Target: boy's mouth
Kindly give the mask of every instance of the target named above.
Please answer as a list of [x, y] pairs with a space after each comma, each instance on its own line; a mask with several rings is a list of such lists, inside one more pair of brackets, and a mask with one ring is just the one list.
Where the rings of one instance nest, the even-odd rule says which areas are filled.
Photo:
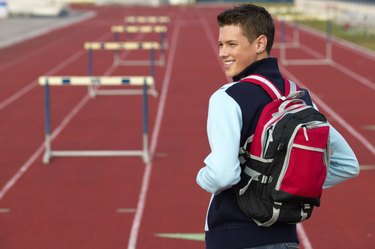
[[224, 63], [225, 68], [227, 68], [227, 69], [236, 61], [234, 60], [225, 60]]

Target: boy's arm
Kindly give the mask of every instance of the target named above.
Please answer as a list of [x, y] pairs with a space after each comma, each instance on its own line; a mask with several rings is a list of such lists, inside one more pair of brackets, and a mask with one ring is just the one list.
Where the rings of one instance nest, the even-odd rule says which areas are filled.
[[359, 166], [358, 161], [353, 151], [347, 142], [341, 134], [331, 125], [330, 130], [330, 146], [333, 152], [330, 158], [330, 162], [326, 179], [324, 183], [323, 188], [328, 188], [353, 177], [357, 176], [359, 173]]
[[237, 103], [230, 97], [226, 94], [224, 90], [219, 90], [212, 95], [210, 99], [208, 116], [207, 121], [207, 131], [211, 152], [204, 161], [206, 165], [198, 172], [196, 179], [197, 183], [205, 190], [213, 194], [218, 194], [222, 191], [231, 187], [240, 181], [241, 170], [238, 155], [240, 146], [239, 144], [242, 125], [242, 120], [241, 111]]
[[[328, 188], [333, 186], [348, 179], [358, 176], [359, 172], [359, 164], [356, 156], [350, 146], [341, 134], [331, 125], [330, 128], [330, 148], [332, 151], [332, 153], [326, 179], [324, 183], [323, 188]], [[313, 102], [313, 107], [318, 110], [317, 106]]]

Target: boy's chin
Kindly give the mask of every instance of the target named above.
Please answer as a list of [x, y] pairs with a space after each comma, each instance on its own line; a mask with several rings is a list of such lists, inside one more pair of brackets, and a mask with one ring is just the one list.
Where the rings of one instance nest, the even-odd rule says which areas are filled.
[[227, 76], [232, 78], [234, 76], [232, 71], [230, 70], [226, 70], [225, 72]]

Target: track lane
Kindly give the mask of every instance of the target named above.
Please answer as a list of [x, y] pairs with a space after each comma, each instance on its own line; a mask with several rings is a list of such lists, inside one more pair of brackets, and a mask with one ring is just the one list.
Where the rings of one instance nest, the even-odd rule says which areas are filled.
[[[0, 215], [4, 225], [0, 229], [1, 247], [12, 248], [81, 248], [118, 248], [125, 243], [130, 229], [131, 221], [137, 199], [136, 191], [128, 191], [134, 188], [139, 190], [143, 166], [142, 160], [138, 158], [130, 158], [124, 162], [124, 158], [98, 159], [54, 159], [53, 166], [49, 167], [41, 163], [40, 150], [36, 150], [30, 160], [20, 170], [15, 183], [1, 196], [0, 205], [10, 209], [10, 214]], [[129, 124], [130, 121], [140, 121], [136, 118], [141, 116], [138, 108], [124, 108], [124, 114], [118, 112], [120, 106], [140, 106], [141, 100], [129, 98], [124, 104], [124, 99], [114, 98], [99, 98], [94, 102], [88, 103], [63, 131], [54, 146], [73, 146], [98, 146], [106, 146], [121, 147], [124, 140], [123, 133], [126, 129], [121, 122], [125, 121], [133, 128], [141, 125]], [[5, 162], [0, 166], [8, 165], [12, 167], [13, 173], [3, 174], [4, 182], [13, 174], [32, 152], [32, 148], [37, 148], [43, 137], [43, 89], [38, 87], [24, 95], [17, 101], [3, 109], [2, 113], [10, 117], [8, 111], [16, 113], [20, 120], [8, 119], [10, 129], [13, 133], [17, 131], [18, 135], [13, 141], [19, 148], [22, 144], [22, 152], [15, 162]], [[53, 128], [56, 129], [72, 108], [87, 92], [86, 88], [72, 90], [68, 88], [57, 88], [52, 90], [53, 100]], [[126, 139], [130, 141], [130, 146], [137, 146], [137, 141], [141, 141], [141, 127], [128, 135]], [[86, 60], [57, 71], [55, 73], [71, 72], [77, 70], [86, 69]], [[88, 138], [82, 143], [74, 144], [76, 138]], [[121, 134], [114, 138], [103, 138], [108, 130], [107, 135], [116, 134]], [[100, 113], [109, 119], [94, 120]], [[7, 153], [3, 150], [4, 154], [10, 157], [3, 157], [9, 161], [13, 153]], [[113, 16], [113, 9], [110, 18], [121, 20], [119, 16]], [[150, 112], [155, 112], [152, 106], [155, 101], [151, 100]], [[14, 125], [30, 126], [29, 130]], [[99, 65], [98, 72], [104, 72], [103, 67]], [[158, 77], [162, 77], [162, 71], [157, 70]], [[26, 152], [26, 141], [31, 143]], [[99, 141], [92, 140], [99, 134]], [[118, 11], [122, 18], [124, 11]], [[25, 112], [19, 110], [21, 105]], [[108, 108], [116, 111], [108, 112]], [[6, 143], [10, 151], [8, 139]], [[155, 117], [150, 114], [150, 120]], [[116, 210], [126, 210], [120, 213]], [[37, 227], [37, 221], [42, 223]], [[134, 118], [129, 120], [129, 115]], [[20, 230], [20, 226], [26, 228]], [[118, 123], [112, 121], [117, 119]], [[118, 203], [112, 205], [107, 203]], [[27, 122], [31, 120], [36, 122]]]
[[215, 74], [221, 70], [218, 64], [212, 63], [212, 50], [206, 36], [199, 37], [199, 42], [190, 34], [205, 32], [197, 14], [197, 9], [193, 8], [188, 12], [181, 12], [181, 24], [171, 78], [171, 83], [166, 104], [165, 115], [160, 133], [160, 137], [153, 166], [153, 172], [149, 187], [151, 191], [148, 196], [147, 203], [140, 232], [137, 248], [203, 248], [203, 241], [171, 239], [156, 237], [160, 233], [202, 233], [204, 228], [204, 217], [210, 195], [199, 189], [195, 182], [195, 174], [202, 164], [202, 160], [208, 148], [205, 132], [205, 120], [207, 113], [207, 103], [209, 94], [219, 86], [218, 82], [224, 82], [223, 74]]
[[[219, 64], [214, 63], [212, 39], [201, 33], [208, 31], [199, 19], [203, 13], [215, 35], [216, 25], [214, 19], [218, 10], [214, 8], [167, 7], [157, 11], [153, 9], [131, 8], [125, 11], [142, 14], [159, 13], [175, 16], [181, 11], [183, 23], [177, 47], [176, 59], [171, 77], [170, 93], [167, 98], [165, 116], [161, 123], [160, 138], [157, 144], [154, 163], [144, 215], [141, 222], [137, 248], [202, 248], [203, 242], [197, 241], [157, 238], [154, 233], [184, 232], [191, 233], [203, 232], [205, 212], [209, 196], [195, 185], [195, 175], [208, 151], [205, 130], [205, 122], [208, 98], [213, 91], [227, 81]], [[55, 160], [53, 167], [46, 167], [37, 159], [20, 180], [0, 202], [0, 207], [9, 207], [12, 212], [0, 215], [1, 223], [6, 225], [0, 228], [0, 244], [19, 249], [32, 247], [39, 248], [122, 248], [126, 247], [135, 214], [131, 212], [137, 205], [142, 179], [144, 175], [142, 164], [138, 158], [96, 159], [91, 158], [72, 159], [63, 158]], [[373, 203], [371, 199], [367, 200], [363, 196], [372, 196], [372, 190], [368, 186], [374, 172], [362, 172], [360, 177], [325, 192], [323, 208], [318, 209], [314, 219], [303, 224], [314, 248], [371, 248], [373, 241], [371, 237], [373, 220], [368, 214]], [[120, 147], [124, 128], [107, 122], [92, 123], [97, 115], [105, 115], [109, 121], [130, 122], [118, 112], [117, 106], [123, 106], [124, 102], [117, 97], [109, 101], [104, 99], [88, 103], [63, 131], [55, 146], [71, 146], [72, 141], [77, 142], [79, 136], [92, 138], [74, 146], [105, 146], [113, 140], [112, 146]], [[2, 111], [3, 117], [10, 117], [22, 107], [29, 113], [25, 118], [17, 114], [19, 120], [30, 125], [29, 135], [22, 138], [32, 145], [22, 148], [29, 156], [42, 141], [42, 90], [38, 95], [32, 91], [10, 106], [18, 107], [6, 113]], [[74, 92], [69, 89], [55, 89], [55, 128], [85, 93], [85, 88]], [[125, 9], [99, 8], [103, 14], [95, 21], [104, 27], [106, 22], [112, 23]], [[354, 147], [364, 153], [360, 158], [368, 158], [364, 148], [334, 120], [334, 125], [342, 131]], [[295, 73], [293, 68], [292, 73], [307, 85], [310, 74], [302, 71]], [[151, 127], [153, 127], [158, 99], [151, 99]], [[352, 114], [341, 110], [341, 106], [327, 101], [345, 118]], [[9, 123], [8, 131], [17, 132], [22, 136], [23, 127], [13, 127], [13, 121]], [[349, 197], [352, 203], [367, 203], [356, 207], [337, 205], [346, 202]], [[106, 129], [121, 135], [117, 139], [103, 134]], [[139, 140], [136, 132], [130, 135], [129, 142], [136, 145]], [[76, 68], [76, 63], [58, 72], [85, 70]], [[105, 72], [107, 61], [102, 61], [97, 72]], [[322, 91], [317, 87], [318, 96], [325, 100], [324, 96], [330, 88]], [[14, 143], [20, 148], [24, 140], [15, 137]], [[355, 209], [361, 214], [351, 217], [346, 215]], [[127, 100], [125, 104], [137, 106], [137, 101]], [[130, 213], [117, 213], [118, 208], [130, 211]], [[94, 140], [94, 134], [101, 134], [100, 141]], [[163, 70], [158, 70], [157, 77], [163, 78]], [[192, 38], [191, 34], [202, 34], [199, 39]], [[337, 73], [328, 70], [323, 76]], [[122, 68], [111, 73], [122, 74]], [[40, 106], [38, 117], [36, 104]], [[39, 120], [36, 124], [29, 120]], [[37, 139], [38, 143], [28, 141]], [[7, 161], [7, 165], [16, 165]], [[137, 117], [136, 111], [131, 115]], [[25, 109], [26, 102], [30, 107]], [[333, 231], [326, 226], [334, 227]], [[368, 163], [374, 162], [369, 158]]]

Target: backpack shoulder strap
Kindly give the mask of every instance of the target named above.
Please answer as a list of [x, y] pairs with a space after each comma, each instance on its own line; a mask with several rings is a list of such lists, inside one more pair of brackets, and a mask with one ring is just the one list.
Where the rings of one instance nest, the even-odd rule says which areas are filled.
[[284, 78], [285, 94], [285, 96], [289, 96], [292, 93], [296, 92], [300, 90], [297, 84], [292, 81], [285, 78]]
[[[285, 96], [284, 95], [274, 84], [264, 77], [260, 75], [254, 74], [252, 75], [250, 75], [240, 80], [240, 82], [246, 82], [254, 84], [259, 86], [266, 91], [269, 96], [270, 96], [272, 100], [281, 99]], [[290, 87], [287, 88], [290, 89], [292, 88]], [[289, 93], [289, 90], [288, 91], [287, 93]]]
[[285, 78], [283, 78], [284, 82], [285, 90], [285, 94], [282, 93], [278, 88], [274, 86], [275, 85], [263, 76], [257, 74], [253, 74], [246, 77], [240, 80], [240, 82], [247, 82], [255, 84], [263, 88], [267, 93], [273, 100], [277, 99], [281, 99], [285, 96], [289, 96], [292, 93], [298, 92], [300, 90], [298, 85], [292, 81]]

